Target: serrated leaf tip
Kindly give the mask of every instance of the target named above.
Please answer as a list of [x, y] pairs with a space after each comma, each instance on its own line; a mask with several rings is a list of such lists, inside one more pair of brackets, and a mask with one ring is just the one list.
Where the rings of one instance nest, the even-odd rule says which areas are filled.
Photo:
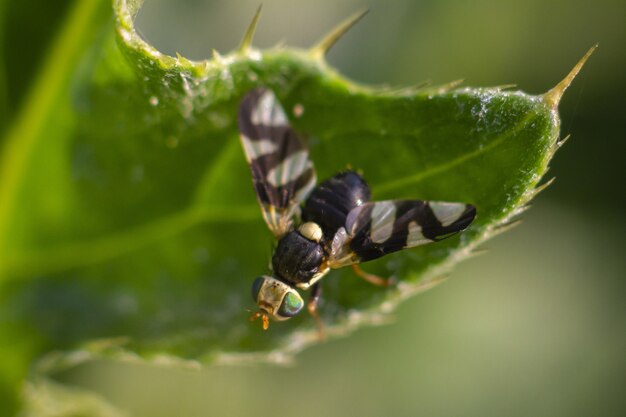
[[323, 58], [334, 44], [351, 28], [369, 12], [369, 9], [365, 9], [354, 14], [342, 22], [333, 29], [319, 42], [313, 47], [310, 50], [311, 55], [317, 58]]
[[251, 49], [252, 43], [259, 19], [263, 8], [263, 4], [260, 4], [244, 35], [239, 47], [239, 51], [245, 53]]
[[571, 83], [578, 74], [588, 59], [597, 48], [599, 44], [597, 44], [590, 48], [563, 80], [559, 82], [556, 86], [543, 95], [543, 101], [551, 107], [556, 109], [565, 91], [570, 85]]

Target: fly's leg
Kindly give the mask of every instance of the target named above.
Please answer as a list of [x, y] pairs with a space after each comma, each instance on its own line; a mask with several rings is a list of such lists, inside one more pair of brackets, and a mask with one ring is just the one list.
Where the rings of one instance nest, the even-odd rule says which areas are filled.
[[352, 268], [355, 273], [366, 281], [370, 283], [378, 286], [387, 287], [395, 283], [395, 280], [391, 277], [386, 279], [376, 275], [368, 273], [364, 271], [356, 264], [351, 264]]
[[322, 291], [322, 289], [319, 282], [312, 286], [311, 293], [307, 307], [309, 313], [315, 320], [318, 331], [318, 335], [320, 340], [326, 340], [325, 328], [324, 324], [320, 317], [317, 309], [320, 298]]

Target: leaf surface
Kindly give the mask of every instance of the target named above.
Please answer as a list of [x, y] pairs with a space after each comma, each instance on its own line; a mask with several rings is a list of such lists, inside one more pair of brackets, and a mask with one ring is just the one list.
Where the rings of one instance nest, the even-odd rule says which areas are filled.
[[[115, 27], [100, 17], [94, 19], [102, 24], [72, 50], [79, 56], [40, 86], [38, 100], [9, 133], [0, 174], [0, 276], [3, 316], [37, 334], [37, 352], [81, 349], [94, 355], [138, 356], [172, 362], [203, 363], [265, 359], [279, 361], [318, 339], [312, 320], [305, 314], [262, 332], [257, 323], [249, 324], [250, 286], [255, 276], [266, 273], [273, 240], [262, 219], [237, 133], [236, 118], [239, 101], [251, 88], [261, 85], [274, 89], [297, 131], [307, 139], [319, 178], [324, 179], [349, 166], [361, 170], [371, 186], [374, 199], [413, 198], [471, 203], [477, 207], [479, 217], [468, 231], [446, 241], [397, 253], [364, 265], [368, 272], [397, 277], [398, 285], [387, 289], [376, 288], [353, 275], [349, 269], [334, 271], [324, 279], [324, 301], [320, 309], [330, 335], [343, 334], [363, 324], [383, 323], [398, 301], [436, 284], [455, 263], [471, 254], [476, 246], [503, 228], [526, 207], [559, 144], [558, 100], [584, 60], [567, 79], [545, 95], [537, 96], [495, 88], [436, 87], [393, 91], [356, 85], [330, 69], [319, 50], [274, 49], [259, 51], [244, 43], [241, 50], [200, 62], [163, 55], [139, 37], [131, 24], [141, 1], [114, 1]], [[75, 363], [76, 357], [52, 356], [41, 369], [52, 370]], [[97, 2], [86, 2], [94, 16], [99, 15]], [[88, 30], [77, 23], [76, 33]]]

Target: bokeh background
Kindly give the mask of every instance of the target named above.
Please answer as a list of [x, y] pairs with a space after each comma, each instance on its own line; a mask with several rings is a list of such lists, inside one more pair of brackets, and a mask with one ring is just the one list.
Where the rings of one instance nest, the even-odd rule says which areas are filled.
[[[625, 215], [626, 99], [626, 2], [615, 0], [496, 1], [324, 0], [308, 1], [266, 0], [254, 44], [267, 48], [282, 42], [300, 47], [310, 46], [338, 22], [360, 8], [369, 7], [371, 12], [330, 53], [329, 62], [351, 79], [368, 84], [412, 85], [431, 80], [435, 84], [463, 78], [469, 86], [515, 85], [530, 93], [544, 93], [561, 79], [592, 44], [601, 45], [561, 102], [562, 135], [573, 135], [565, 147], [557, 153], [548, 176], [557, 176], [557, 182], [537, 198], [519, 227], [487, 243], [487, 254], [460, 264], [446, 283], [403, 304], [390, 326], [363, 329], [346, 339], [334, 340], [300, 354], [295, 365], [286, 369], [269, 366], [213, 368], [197, 372], [105, 361], [87, 364], [61, 376], [61, 381], [94, 390], [121, 409], [138, 416], [209, 416], [253, 415], [466, 416], [622, 416], [626, 414], [626, 304]], [[258, 4], [257, 0], [147, 0], [136, 21], [142, 35], [163, 52], [198, 59], [209, 57], [212, 49], [225, 53], [236, 47]], [[71, 2], [62, 0], [43, 6], [36, 0], [0, 3], [6, 24], [0, 39], [6, 70], [0, 77], [5, 118], [18, 109], [36, 68]], [[19, 38], [30, 48], [5, 48], [8, 40]]]

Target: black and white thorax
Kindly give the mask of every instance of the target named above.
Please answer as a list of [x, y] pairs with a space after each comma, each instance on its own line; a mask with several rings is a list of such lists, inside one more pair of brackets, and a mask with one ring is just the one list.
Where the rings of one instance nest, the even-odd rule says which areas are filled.
[[267, 328], [268, 317], [278, 320], [285, 320], [300, 311], [304, 304], [296, 289], [319, 288], [318, 282], [329, 270], [372, 260], [400, 250], [444, 239], [468, 227], [475, 217], [476, 209], [471, 204], [409, 200], [371, 201], [371, 192], [364, 179], [355, 171], [342, 172], [316, 185], [316, 174], [306, 146], [291, 127], [284, 111], [271, 90], [258, 87], [247, 94], [240, 105], [239, 124], [242, 144], [252, 173], [254, 188], [266, 223], [278, 241], [272, 260], [273, 275], [260, 277], [253, 283], [253, 296], [261, 310], [255, 316], [262, 316]]

